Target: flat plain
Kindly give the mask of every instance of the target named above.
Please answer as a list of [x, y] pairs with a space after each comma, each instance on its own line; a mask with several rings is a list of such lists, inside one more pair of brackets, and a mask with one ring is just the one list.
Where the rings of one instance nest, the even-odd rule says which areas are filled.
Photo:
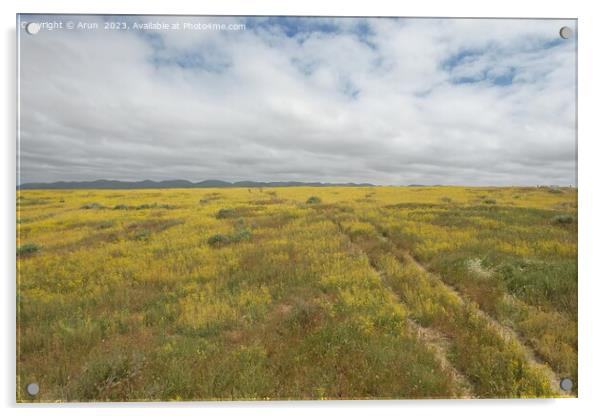
[[[577, 395], [577, 190], [573, 188], [530, 187], [319, 187], [105, 190], [21, 190], [17, 192], [17, 401], [78, 401], [415, 398], [561, 397]], [[29, 398], [24, 387], [33, 381], [40, 385], [40, 394]], [[560, 391], [559, 380], [566, 377], [574, 382], [573, 392]]]

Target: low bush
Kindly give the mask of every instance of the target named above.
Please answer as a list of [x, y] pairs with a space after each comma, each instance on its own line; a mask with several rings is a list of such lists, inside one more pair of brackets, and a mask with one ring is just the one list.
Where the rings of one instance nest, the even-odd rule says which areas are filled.
[[104, 207], [103, 205], [95, 202], [91, 202], [93, 203], [88, 203], [81, 206], [81, 209], [87, 209], [85, 210], [92, 209], [103, 209]]
[[135, 240], [145, 241], [148, 240], [151, 234], [151, 230], [147, 229], [140, 229], [135, 232], [132, 237]]
[[306, 203], [309, 204], [318, 204], [322, 202], [320, 198], [316, 196], [311, 196], [307, 199]]
[[219, 233], [214, 235], [210, 237], [207, 241], [210, 246], [217, 247], [221, 247], [232, 243], [236, 243], [242, 241], [250, 240], [252, 234], [250, 230], [246, 228], [237, 228], [233, 233], [229, 234], [223, 234]]
[[137, 210], [152, 209], [159, 208], [166, 209], [170, 209], [174, 208], [174, 206], [167, 204], [161, 204], [153, 203], [151, 204], [143, 204], [135, 206], [131, 205], [119, 204], [117, 205], [112, 209], [117, 210]]
[[234, 217], [236, 214], [236, 210], [232, 208], [221, 208], [217, 213], [215, 217], [219, 219], [230, 218]]
[[227, 235], [221, 234], [216, 234], [212, 236], [207, 240], [207, 241], [209, 245], [216, 247], [222, 246], [230, 243], [230, 239]]
[[41, 248], [40, 246], [34, 243], [27, 243], [17, 248], [17, 256], [29, 255], [38, 252]]
[[559, 215], [552, 218], [552, 223], [555, 224], [571, 224], [576, 221], [575, 220], [573, 216], [569, 215]]
[[241, 228], [237, 230], [230, 237], [231, 241], [236, 242], [245, 240], [249, 240], [251, 237], [251, 231], [246, 228]]
[[114, 223], [114, 221], [112, 220], [105, 220], [107, 221], [102, 221], [97, 224], [96, 227], [96, 228], [101, 229], [105, 229], [113, 227]]

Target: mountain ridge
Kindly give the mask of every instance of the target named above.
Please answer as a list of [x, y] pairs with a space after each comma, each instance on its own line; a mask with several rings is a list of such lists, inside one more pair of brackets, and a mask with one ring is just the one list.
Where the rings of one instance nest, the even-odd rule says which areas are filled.
[[174, 188], [247, 188], [270, 187], [292, 187], [309, 186], [324, 187], [328, 186], [351, 187], [357, 187], [376, 186], [369, 183], [334, 183], [312, 182], [290, 181], [273, 181], [269, 182], [255, 181], [239, 181], [233, 182], [211, 179], [195, 182], [180, 179], [172, 180], [155, 181], [151, 180], [133, 181], [126, 181], [100, 179], [91, 181], [59, 181], [46, 183], [40, 182], [25, 183], [17, 186], [17, 189], [128, 189], [151, 189]]

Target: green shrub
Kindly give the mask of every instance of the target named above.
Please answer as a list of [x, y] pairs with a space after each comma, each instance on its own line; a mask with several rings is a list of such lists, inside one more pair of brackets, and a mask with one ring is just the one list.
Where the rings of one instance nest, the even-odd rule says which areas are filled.
[[205, 195], [204, 197], [199, 200], [199, 204], [205, 204], [212, 201], [217, 200], [221, 198], [220, 193], [217, 193], [213, 192], [215, 193], [210, 193]]
[[496, 200], [492, 198], [484, 198], [482, 202], [485, 204], [489, 204], [491, 205], [496, 204]]
[[232, 208], [223, 208], [219, 210], [216, 215], [216, 218], [221, 219], [234, 217], [236, 214], [236, 210]]
[[236, 231], [232, 234], [230, 238], [232, 242], [236, 242], [244, 240], [249, 240], [251, 237], [251, 231], [245, 228], [241, 228]]
[[135, 206], [130, 206], [123, 204], [119, 204], [117, 205], [112, 209], [117, 210], [124, 210], [133, 209], [137, 210], [152, 209], [157, 208], [170, 209], [174, 208], [174, 206], [167, 204], [160, 204], [154, 203], [150, 204], [146, 203], [148, 204], [143, 204]]
[[233, 233], [227, 235], [225, 234], [216, 234], [212, 236], [207, 240], [208, 244], [214, 247], [219, 247], [224, 246], [228, 244], [235, 243], [242, 241], [249, 240], [252, 235], [250, 230], [246, 228], [242, 228], [238, 227]]
[[552, 218], [552, 223], [557, 224], [570, 224], [574, 222], [575, 220], [573, 216], [569, 215], [559, 215]]
[[136, 231], [133, 236], [133, 239], [138, 240], [144, 241], [148, 240], [151, 234], [151, 231], [148, 229], [141, 229], [137, 231]]
[[135, 209], [139, 210], [143, 209], [147, 209], [156, 208], [157, 206], [157, 204], [155, 203], [151, 204], [142, 204], [135, 207]]
[[104, 206], [98, 203], [94, 202], [90, 203], [88, 203], [81, 206], [81, 209], [103, 209], [104, 207]]
[[207, 240], [207, 241], [209, 245], [216, 247], [218, 247], [229, 244], [230, 243], [230, 239], [227, 235], [221, 234], [216, 234], [212, 236]]
[[27, 243], [17, 248], [17, 256], [20, 256], [32, 254], [38, 252], [41, 248], [42, 247], [34, 243]]
[[311, 196], [307, 199], [306, 203], [309, 204], [318, 204], [322, 202], [320, 198], [316, 196]]
[[97, 224], [97, 228], [100, 229], [105, 229], [113, 227], [114, 223], [114, 221], [112, 220], [105, 220], [107, 221], [102, 221]]

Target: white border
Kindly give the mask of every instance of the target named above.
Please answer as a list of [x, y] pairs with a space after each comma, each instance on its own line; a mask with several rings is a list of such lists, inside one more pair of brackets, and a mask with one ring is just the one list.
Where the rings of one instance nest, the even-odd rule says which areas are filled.
[[[103, 1], [61, 0], [4, 0], [0, 2], [3, 52], [0, 58], [4, 96], [0, 104], [3, 130], [2, 145], [2, 203], [3, 237], [0, 241], [0, 253], [5, 272], [2, 276], [2, 329], [0, 346], [2, 350], [1, 405], [6, 408], [5, 414], [31, 414], [39, 412], [50, 415], [79, 414], [84, 411], [89, 415], [121, 414], [172, 415], [214, 412], [230, 414], [240, 411], [250, 414], [282, 413], [295, 414], [317, 413], [324, 414], [339, 410], [352, 414], [364, 414], [368, 411], [391, 414], [419, 411], [426, 414], [465, 415], [478, 414], [499, 415], [532, 412], [550, 415], [589, 414], [600, 408], [599, 392], [601, 375], [600, 357], [602, 350], [599, 319], [601, 315], [602, 277], [596, 258], [599, 249], [596, 243], [602, 234], [600, 229], [602, 184], [600, 172], [600, 89], [602, 25], [594, 1], [556, 0], [529, 3], [523, 0], [499, 0], [495, 3], [473, 0], [398, 2], [382, 0], [352, 0], [327, 2], [323, 0], [222, 0], [210, 3], [179, 0], [107, 0]], [[420, 401], [390, 402], [329, 402], [223, 403], [121, 404], [26, 406], [15, 404], [15, 231], [16, 107], [15, 16], [16, 12], [45, 13], [118, 13], [141, 14], [266, 14], [364, 16], [389, 15], [394, 16], [579, 18], [579, 281], [579, 377], [580, 399], [542, 400]]]

